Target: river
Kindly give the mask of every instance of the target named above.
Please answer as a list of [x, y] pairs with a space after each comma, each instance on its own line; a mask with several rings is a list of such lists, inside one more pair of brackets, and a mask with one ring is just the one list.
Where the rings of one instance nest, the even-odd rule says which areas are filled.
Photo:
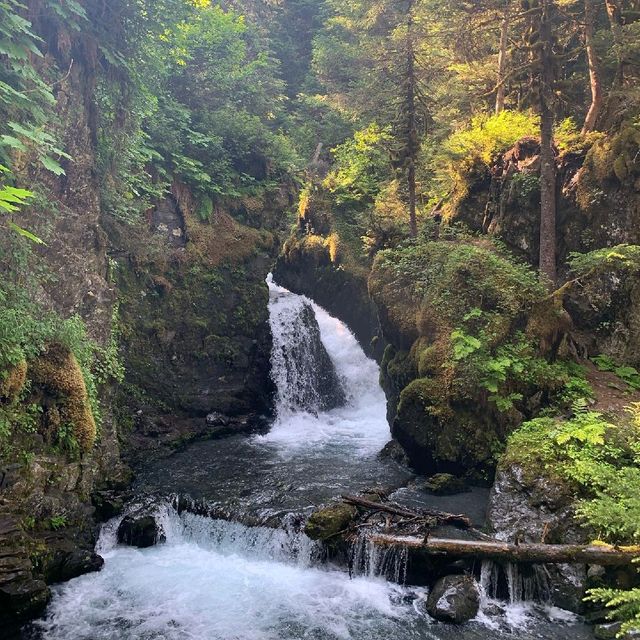
[[[56, 587], [45, 618], [34, 624], [25, 637], [47, 640], [405, 640], [498, 640], [502, 638], [580, 640], [593, 637], [587, 627], [570, 614], [541, 603], [523, 601], [518, 597], [499, 603], [483, 593], [483, 606], [477, 619], [457, 628], [434, 622], [423, 610], [427, 590], [387, 579], [402, 577], [402, 557], [385, 558], [373, 553], [360, 575], [350, 576], [344, 569], [324, 562], [320, 547], [305, 536], [299, 525], [315, 506], [340, 495], [379, 486], [392, 491], [407, 484], [413, 476], [393, 461], [380, 459], [377, 454], [391, 436], [385, 416], [385, 397], [378, 384], [378, 366], [366, 357], [347, 327], [314, 304], [271, 283], [270, 314], [274, 342], [272, 364], [277, 391], [276, 419], [267, 433], [195, 443], [169, 458], [141, 468], [135, 486], [142, 502], [153, 496], [167, 543], [143, 550], [116, 545], [117, 518], [103, 527], [97, 549], [106, 560], [103, 570]], [[325, 349], [334, 363], [347, 403], [331, 410], [319, 410], [305, 389], [309, 379], [314, 379], [314, 362], [291, 362], [293, 342], [303, 349], [310, 338], [307, 329], [298, 325], [304, 304], [312, 305]], [[439, 499], [464, 509], [478, 521], [487, 495], [479, 489], [459, 497]], [[189, 497], [220, 515], [213, 518], [175, 509], [176, 496]], [[416, 502], [421, 496], [410, 489], [401, 489], [395, 496]]]

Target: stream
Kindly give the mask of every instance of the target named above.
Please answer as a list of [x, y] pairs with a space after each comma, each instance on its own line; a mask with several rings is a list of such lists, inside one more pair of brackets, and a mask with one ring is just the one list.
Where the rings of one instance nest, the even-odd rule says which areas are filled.
[[[404, 468], [377, 455], [390, 438], [384, 395], [378, 384], [378, 365], [367, 358], [347, 327], [313, 303], [270, 282], [270, 313], [273, 336], [272, 375], [277, 388], [276, 419], [267, 434], [197, 442], [167, 459], [153, 462], [138, 472], [135, 489], [141, 501], [153, 499], [167, 542], [145, 550], [116, 544], [117, 519], [104, 525], [96, 550], [106, 559], [103, 570], [54, 587], [54, 596], [44, 619], [35, 623], [25, 636], [42, 640], [449, 640], [498, 640], [504, 638], [570, 640], [593, 638], [590, 630], [573, 615], [540, 603], [525, 601], [514, 592], [510, 601], [499, 603], [488, 595], [489, 581], [483, 581], [483, 605], [477, 619], [457, 628], [432, 621], [425, 611], [426, 588], [402, 585], [403, 557], [397, 553], [392, 557], [367, 547], [365, 569], [352, 577], [342, 568], [324, 563], [320, 547], [301, 532], [300, 523], [316, 506], [342, 494], [383, 486], [399, 501], [468, 513], [480, 525], [487, 492], [481, 489], [448, 498], [431, 498], [406, 486], [414, 477]], [[317, 365], [307, 353], [314, 333], [300, 321], [305, 304], [313, 309], [324, 347], [335, 366], [346, 402], [332, 409], [322, 409], [322, 399], [309, 383], [317, 378]], [[175, 509], [177, 495], [203, 503], [221, 516], [211, 518]]]

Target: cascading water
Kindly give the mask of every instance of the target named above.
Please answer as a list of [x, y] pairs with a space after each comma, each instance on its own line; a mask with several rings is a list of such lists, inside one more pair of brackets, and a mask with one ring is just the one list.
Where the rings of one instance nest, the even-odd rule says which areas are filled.
[[[347, 328], [311, 302], [271, 284], [270, 312], [274, 336], [273, 373], [278, 388], [277, 418], [268, 434], [249, 439], [241, 436], [198, 443], [168, 459], [152, 463], [140, 471], [136, 488], [142, 494], [187, 494], [238, 520], [239, 515], [250, 512], [252, 520], [265, 521], [276, 513], [282, 528], [247, 527], [236, 521], [217, 520], [178, 511], [168, 502], [160, 504], [158, 518], [167, 543], [143, 550], [116, 545], [117, 519], [104, 526], [97, 550], [106, 559], [103, 570], [56, 587], [46, 618], [27, 634], [45, 640], [386, 640], [495, 640], [512, 637], [512, 630], [502, 617], [499, 623], [483, 613], [477, 621], [455, 628], [433, 623], [424, 612], [425, 589], [411, 589], [383, 579], [381, 574], [402, 582], [407, 558], [403, 552], [375, 549], [363, 537], [354, 548], [352, 576], [339, 569], [321, 565], [318, 547], [300, 532], [300, 514], [342, 493], [360, 491], [377, 483], [402, 484], [410, 476], [393, 463], [377, 460], [377, 453], [390, 437], [385, 415], [385, 398], [379, 386], [377, 365], [366, 357]], [[550, 623], [538, 616], [531, 628], [522, 625], [530, 620], [513, 618], [520, 639], [578, 640], [590, 637], [582, 627]], [[314, 389], [308, 365], [299, 358], [320, 358], [336, 376], [324, 390]], [[325, 356], [316, 344], [310, 353], [304, 342], [318, 337], [308, 310], [314, 311]], [[326, 401], [336, 390], [335, 382], [343, 396]]]
[[276, 411], [279, 420], [284, 420], [296, 413], [307, 412], [317, 416], [320, 412], [344, 405], [346, 401], [344, 390], [333, 363], [322, 341], [316, 316], [310, 302], [301, 296], [297, 296], [277, 287], [270, 280], [270, 326], [272, 331], [273, 343], [271, 362], [271, 374], [277, 389]]

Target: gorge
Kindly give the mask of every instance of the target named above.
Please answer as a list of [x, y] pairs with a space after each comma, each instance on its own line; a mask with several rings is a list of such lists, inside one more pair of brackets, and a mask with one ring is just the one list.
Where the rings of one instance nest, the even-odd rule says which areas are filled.
[[637, 0], [502, 0], [0, 0], [0, 640], [298, 640], [549, 638], [553, 640], [633, 638], [640, 629], [640, 410], [640, 6]]

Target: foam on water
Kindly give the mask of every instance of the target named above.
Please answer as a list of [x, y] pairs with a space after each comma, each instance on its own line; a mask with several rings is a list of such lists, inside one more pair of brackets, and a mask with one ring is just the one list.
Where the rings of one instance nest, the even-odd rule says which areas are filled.
[[107, 562], [102, 572], [82, 577], [57, 588], [47, 620], [39, 624], [47, 640], [144, 640], [160, 638], [167, 640], [274, 640], [282, 638], [315, 638], [319, 639], [386, 638], [388, 634], [403, 628], [408, 639], [416, 619], [410, 604], [402, 602], [403, 588], [380, 579], [360, 578], [351, 580], [343, 572], [312, 567], [313, 544], [301, 534], [263, 528], [249, 529], [240, 525], [187, 514], [179, 516], [170, 507], [165, 507], [161, 519], [168, 543], [144, 550], [116, 546], [114, 537], [117, 520], [103, 531], [100, 548]]

